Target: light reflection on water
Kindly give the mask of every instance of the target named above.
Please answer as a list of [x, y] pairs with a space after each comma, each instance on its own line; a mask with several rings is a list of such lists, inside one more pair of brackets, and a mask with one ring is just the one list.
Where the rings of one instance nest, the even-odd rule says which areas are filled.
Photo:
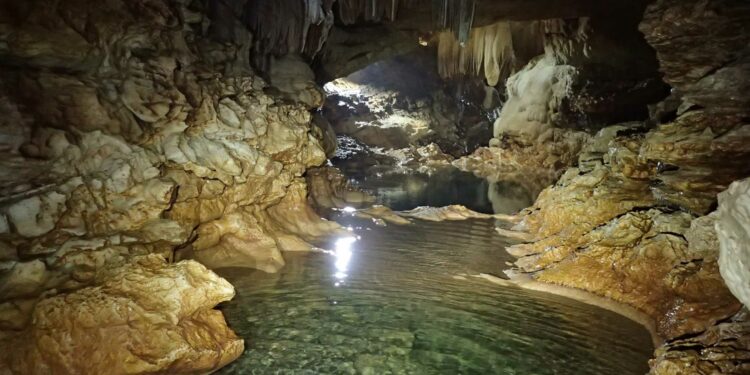
[[334, 274], [335, 278], [341, 281], [346, 278], [349, 265], [353, 253], [352, 246], [358, 239], [354, 237], [344, 237], [336, 240], [335, 245], [335, 263], [336, 273]]
[[277, 274], [243, 270], [227, 270], [220, 272], [238, 289], [235, 299], [222, 306], [230, 326], [246, 340], [246, 353], [220, 372], [229, 374], [642, 374], [647, 372], [647, 361], [652, 349], [648, 333], [635, 323], [610, 312], [552, 295], [496, 285], [470, 276], [482, 273], [499, 275], [509, 257], [502, 249], [509, 241], [495, 234], [493, 221], [472, 220], [461, 222], [417, 222], [413, 225], [381, 227], [346, 216], [344, 224], [352, 227], [352, 235], [337, 238], [321, 247], [331, 249], [329, 253], [285, 254], [288, 265]]

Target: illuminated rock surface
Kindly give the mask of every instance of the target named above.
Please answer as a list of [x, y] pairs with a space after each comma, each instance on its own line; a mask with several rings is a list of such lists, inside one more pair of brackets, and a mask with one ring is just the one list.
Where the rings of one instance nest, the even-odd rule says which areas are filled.
[[[171, 259], [193, 257], [211, 267], [235, 266], [258, 268], [272, 272], [284, 265], [282, 250], [310, 250], [308, 240], [336, 229], [337, 225], [322, 220], [308, 208], [303, 173], [307, 167], [321, 164], [326, 158], [318, 140], [311, 134], [309, 107], [323, 102], [313, 91], [286, 101], [265, 94], [266, 83], [251, 70], [248, 60], [252, 37], [243, 25], [230, 22], [231, 38], [218, 44], [208, 36], [221, 30], [202, 28], [210, 22], [205, 9], [179, 2], [142, 0], [109, 2], [73, 1], [0, 2], [0, 55], [4, 64], [0, 87], [3, 115], [0, 121], [0, 243], [2, 267], [0, 271], [0, 329], [13, 340], [6, 344], [4, 362], [17, 373], [210, 372], [239, 356], [242, 346], [213, 306], [232, 297], [232, 286], [194, 262], [183, 262], [173, 266], [155, 264], [155, 255], [136, 262], [145, 268], [121, 269], [108, 277], [105, 270], [126, 263], [135, 256], [153, 253]], [[287, 94], [298, 89], [294, 79], [276, 76], [280, 91]]]
[[[640, 29], [656, 50], [666, 81], [676, 87], [673, 96], [654, 108], [654, 115], [671, 107], [672, 118], [662, 116], [654, 128], [649, 124], [627, 124], [604, 129], [583, 147], [576, 168], [568, 169], [557, 183], [544, 191], [516, 229], [526, 231], [536, 240], [511, 247], [508, 251], [520, 258], [515, 265], [538, 280], [582, 289], [629, 304], [649, 314], [656, 320], [658, 332], [668, 343], [651, 363], [654, 374], [743, 373], [748, 370], [748, 335], [745, 314], [735, 315], [742, 305], [730, 294], [730, 289], [746, 290], [746, 275], [735, 266], [744, 258], [736, 253], [723, 261], [734, 263], [720, 277], [719, 241], [726, 247], [744, 231], [730, 215], [741, 215], [741, 189], [738, 184], [721, 198], [728, 206], [713, 214], [717, 194], [733, 181], [748, 175], [750, 126], [747, 122], [747, 107], [741, 108], [733, 101], [733, 87], [747, 82], [748, 67], [716, 52], [730, 45], [747, 50], [749, 34], [739, 20], [746, 19], [750, 11], [746, 4], [736, 1], [658, 1], [648, 8]], [[710, 29], [713, 39], [703, 39]], [[731, 251], [745, 251], [735, 244]], [[715, 222], [719, 228], [719, 239], [714, 230]]]
[[723, 192], [719, 195], [719, 207], [716, 228], [720, 245], [720, 252], [719, 263], [722, 275], [732, 293], [746, 306], [750, 306], [750, 224], [750, 180], [746, 179], [732, 184], [727, 191]]
[[170, 265], [157, 255], [136, 257], [129, 263], [99, 271], [93, 286], [43, 299], [34, 308], [31, 323], [23, 330], [0, 338], [0, 370], [10, 370], [15, 373], [32, 374], [64, 373], [89, 374], [112, 373], [127, 374], [163, 372], [172, 373], [206, 373], [224, 366], [242, 353], [245, 344], [227, 326], [222, 314], [212, 307], [234, 297], [234, 288], [227, 282], [195, 261], [185, 261]]

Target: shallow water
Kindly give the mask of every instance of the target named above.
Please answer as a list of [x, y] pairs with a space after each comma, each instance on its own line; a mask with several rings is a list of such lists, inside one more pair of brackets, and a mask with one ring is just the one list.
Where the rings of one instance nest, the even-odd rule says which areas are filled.
[[494, 284], [471, 275], [486, 273], [498, 275], [510, 257], [504, 252], [505, 240], [494, 233], [494, 222], [486, 220], [435, 223], [416, 221], [414, 225], [379, 227], [370, 222], [344, 218], [360, 239], [353, 242], [343, 239], [327, 244], [332, 253], [286, 254], [288, 265], [277, 274], [243, 270], [226, 270], [219, 272], [235, 285], [238, 295], [222, 308], [231, 327], [246, 340], [246, 351], [241, 358], [219, 372], [226, 374], [627, 374], [642, 374], [648, 371], [647, 362], [653, 348], [648, 333], [639, 325], [611, 312], [557, 296]]

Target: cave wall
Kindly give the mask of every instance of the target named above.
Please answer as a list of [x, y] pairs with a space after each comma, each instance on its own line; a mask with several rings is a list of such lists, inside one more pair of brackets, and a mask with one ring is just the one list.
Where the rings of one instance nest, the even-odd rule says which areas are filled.
[[[0, 101], [3, 111], [0, 126], [0, 347], [0, 368], [18, 373], [82, 373], [106, 368], [105, 372], [210, 372], [239, 356], [243, 347], [213, 306], [234, 296], [233, 287], [193, 260], [166, 264], [164, 260], [196, 259], [208, 267], [243, 266], [273, 272], [285, 264], [281, 250], [309, 250], [307, 240], [336, 229], [336, 225], [318, 218], [306, 204], [305, 169], [325, 162], [325, 153], [311, 131], [308, 104], [267, 94], [267, 85], [250, 67], [252, 36], [238, 17], [224, 18], [224, 40], [212, 40], [210, 12], [201, 2], [36, 0], [0, 2]], [[153, 336], [153, 326], [165, 327], [163, 335]]]
[[[320, 132], [310, 126], [311, 111], [323, 101], [316, 83], [349, 74], [374, 61], [416, 48], [419, 37], [430, 38], [433, 27], [428, 6], [416, 0], [395, 11], [384, 2], [373, 20], [353, 6], [337, 19], [331, 2], [316, 2], [322, 11], [245, 0], [194, 2], [182, 1], [0, 0], [0, 168], [0, 369], [18, 373], [85, 372], [93, 368], [115, 372], [210, 372], [239, 356], [243, 347], [214, 306], [232, 297], [232, 287], [192, 258], [210, 267], [245, 266], [272, 272], [284, 265], [282, 250], [309, 250], [308, 239], [336, 230], [336, 225], [319, 219], [307, 205], [304, 171], [325, 161]], [[455, 163], [473, 171], [491, 163], [491, 174], [523, 181], [533, 191], [563, 178], [542, 192], [517, 229], [525, 230], [536, 240], [509, 249], [520, 258], [516, 267], [538, 280], [584, 289], [634, 306], [656, 319], [660, 335], [668, 341], [652, 364], [655, 373], [676, 373], [687, 364], [706, 373], [747, 371], [747, 318], [731, 291], [747, 282], [742, 272], [732, 272], [730, 290], [719, 273], [721, 233], [714, 232], [716, 195], [736, 180], [750, 176], [750, 129], [747, 92], [750, 85], [750, 7], [742, 0], [658, 0], [644, 9], [645, 2], [632, 2], [644, 13], [640, 28], [648, 44], [630, 34], [609, 40], [620, 28], [597, 20], [600, 4], [538, 0], [529, 13], [529, 2], [482, 2], [475, 26], [488, 26], [499, 20], [528, 21], [540, 18], [575, 18], [551, 42], [551, 55], [531, 61], [577, 72], [561, 98], [546, 98], [540, 105], [560, 116], [521, 118], [542, 124], [532, 135], [509, 134], [503, 125], [493, 145]], [[658, 86], [650, 86], [655, 60], [672, 92], [646, 116], [644, 105], [661, 99]], [[288, 11], [295, 15], [277, 29], [260, 29], [266, 16]], [[537, 75], [532, 64], [510, 82]], [[508, 85], [519, 100], [527, 90], [518, 85]], [[167, 333], [154, 338], [150, 327], [159, 325]], [[253, 66], [274, 84], [269, 87]], [[75, 347], [75, 358], [64, 348]]]
[[[655, 318], [659, 335], [667, 341], [651, 363], [653, 374], [742, 373], [749, 371], [747, 317], [719, 274], [719, 239], [715, 230], [717, 195], [728, 187], [730, 182], [750, 176], [750, 126], [746, 98], [738, 90], [746, 90], [750, 75], [745, 59], [750, 52], [749, 7], [748, 2], [728, 0], [705, 0], [683, 1], [659, 0], [647, 7], [639, 29], [656, 52], [665, 82], [672, 86], [671, 96], [652, 106], [650, 119], [602, 129], [586, 142], [571, 167], [555, 185], [543, 191], [534, 206], [527, 210], [518, 229], [526, 230], [535, 237], [535, 241], [514, 246], [508, 250], [520, 259], [515, 263], [520, 271], [532, 275], [536, 280], [583, 289], [633, 306]], [[731, 280], [734, 289], [740, 282], [735, 272]]]

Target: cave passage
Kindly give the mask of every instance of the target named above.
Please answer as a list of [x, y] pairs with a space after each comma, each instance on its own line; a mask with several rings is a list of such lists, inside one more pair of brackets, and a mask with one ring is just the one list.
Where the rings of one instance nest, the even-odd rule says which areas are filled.
[[[286, 266], [274, 274], [230, 268], [218, 271], [237, 288], [237, 297], [221, 307], [231, 327], [249, 343], [246, 353], [219, 373], [456, 374], [641, 374], [647, 371], [647, 360], [653, 348], [649, 332], [637, 323], [610, 311], [555, 295], [523, 289], [511, 283], [502, 272], [513, 259], [504, 249], [517, 242], [498, 233], [495, 226], [510, 229], [512, 223], [492, 218], [513, 216], [532, 204], [538, 193], [522, 182], [504, 181], [460, 170], [443, 148], [459, 156], [473, 152], [480, 145], [489, 142], [495, 113], [481, 110], [470, 90], [458, 100], [449, 92], [468, 89], [441, 83], [434, 60], [422, 51], [375, 63], [324, 86], [328, 98], [316, 121], [334, 129], [337, 145], [331, 161], [349, 188], [371, 194], [372, 200], [320, 211], [349, 231], [318, 244], [320, 249], [312, 253], [285, 254]], [[438, 212], [458, 207], [472, 219], [443, 221]], [[390, 210], [425, 214], [419, 219], [394, 221]], [[384, 206], [380, 211], [368, 207], [372, 204]]]

